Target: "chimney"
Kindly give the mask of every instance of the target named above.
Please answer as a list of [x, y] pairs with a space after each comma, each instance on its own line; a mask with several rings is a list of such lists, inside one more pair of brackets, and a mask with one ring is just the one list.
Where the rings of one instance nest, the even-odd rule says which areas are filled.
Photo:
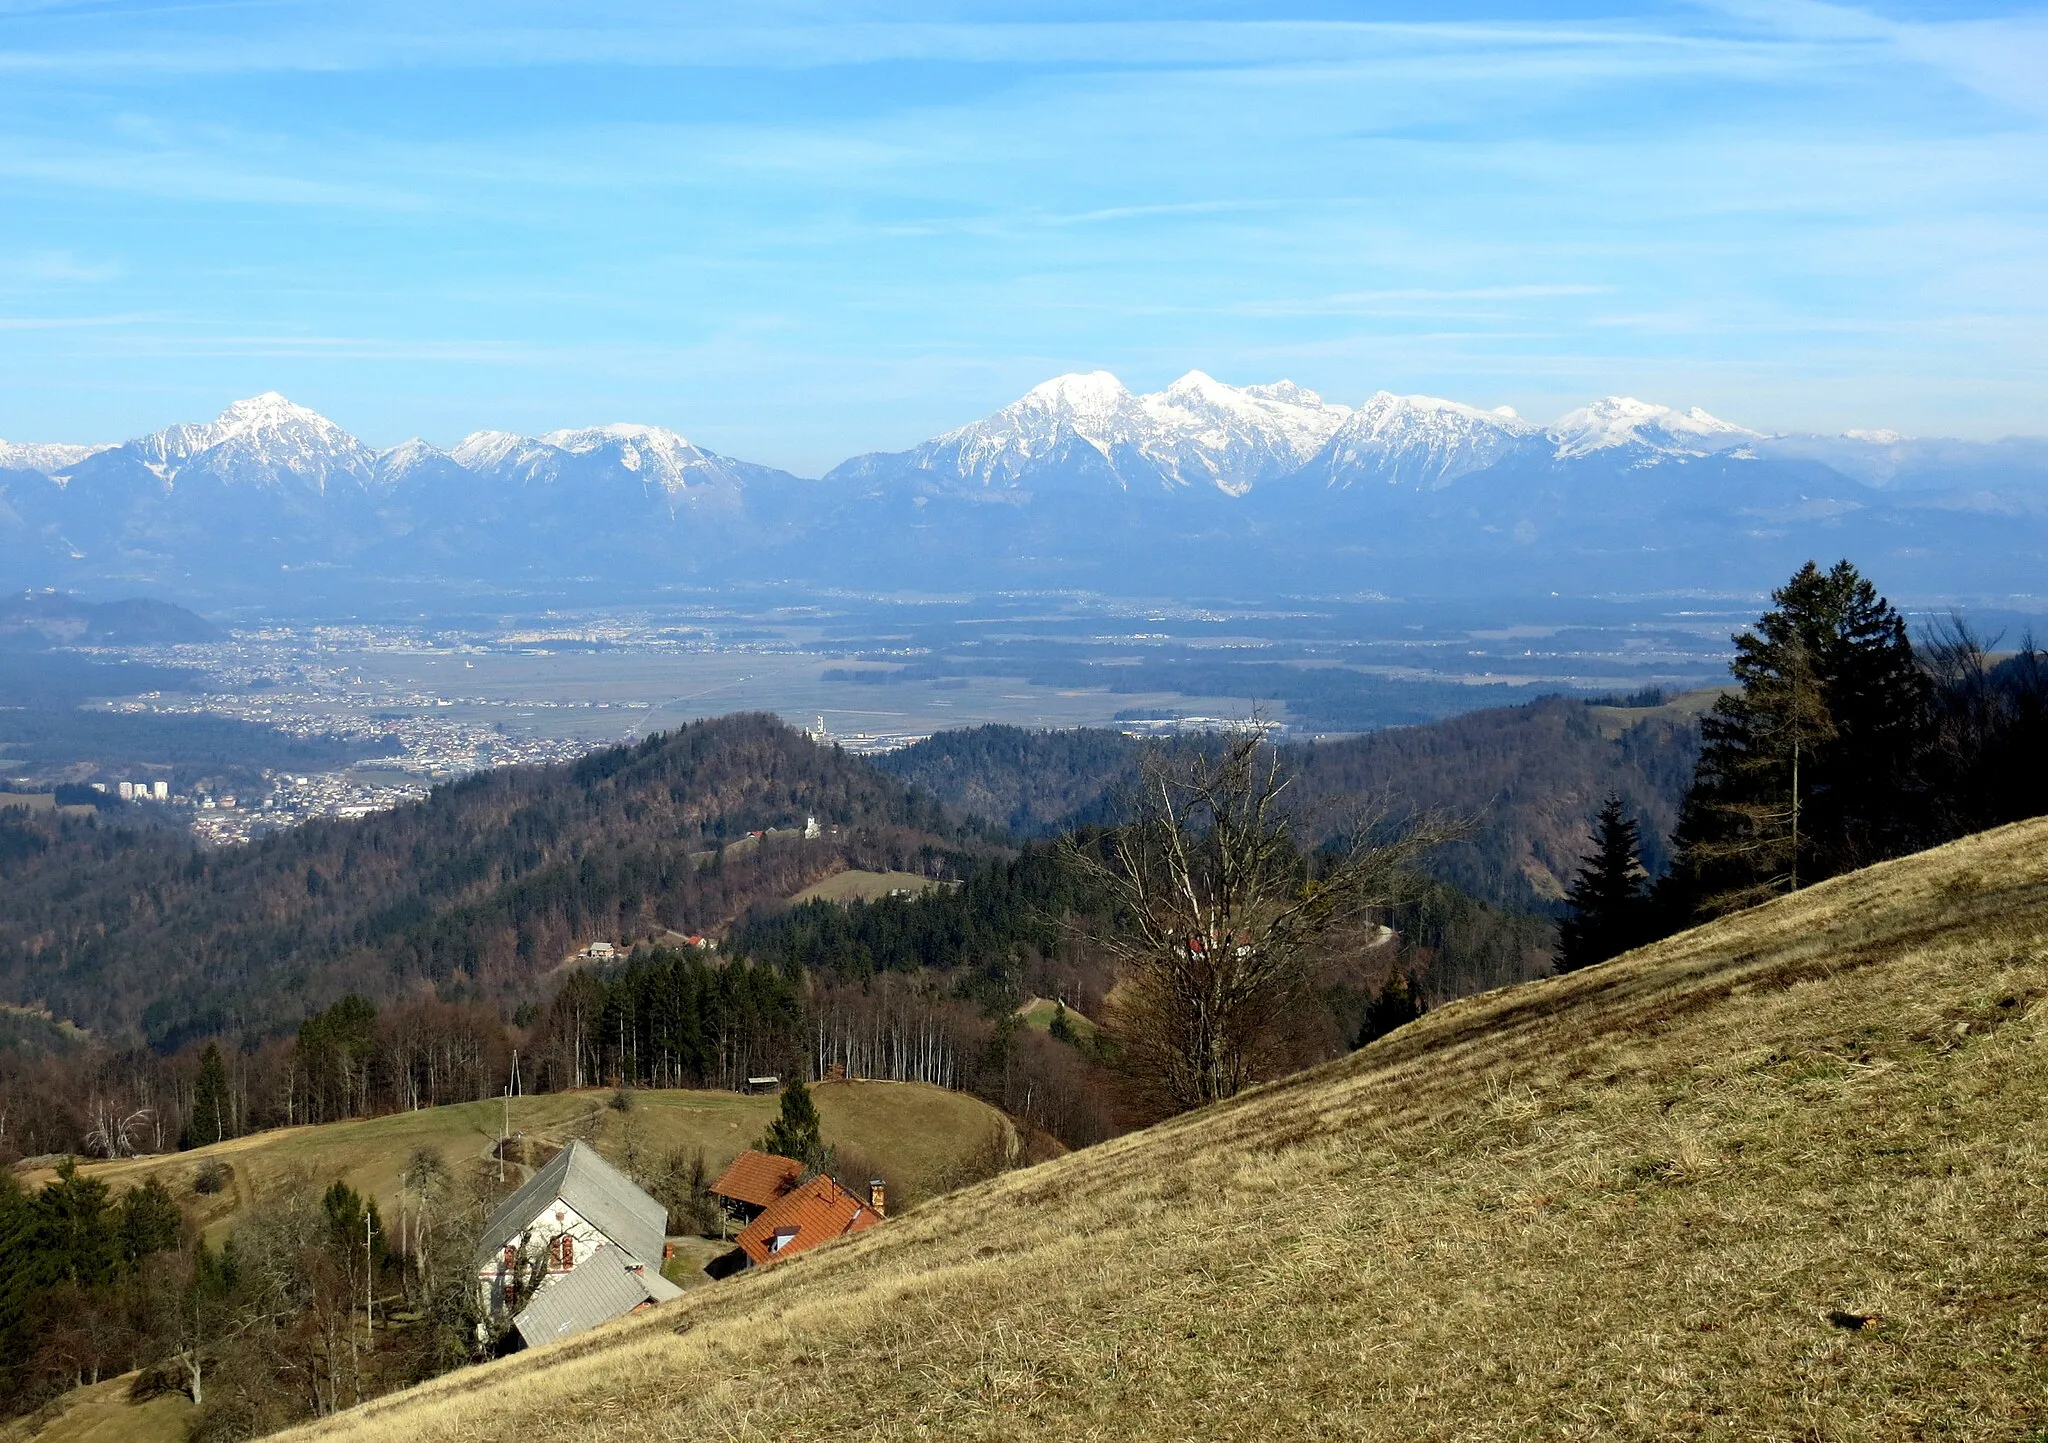
[[885, 1180], [879, 1176], [869, 1179], [868, 1188], [868, 1205], [877, 1217], [886, 1217], [886, 1203]]

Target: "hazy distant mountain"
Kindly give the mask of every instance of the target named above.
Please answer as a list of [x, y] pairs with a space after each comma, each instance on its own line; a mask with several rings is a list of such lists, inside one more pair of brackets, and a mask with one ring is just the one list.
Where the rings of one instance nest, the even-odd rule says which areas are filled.
[[218, 639], [222, 633], [202, 617], [177, 605], [140, 597], [96, 604], [54, 592], [31, 592], [0, 600], [0, 649], [39, 648], [54, 646], [126, 646], [203, 642]]
[[1056, 377], [995, 413], [904, 451], [857, 456], [816, 482], [708, 451], [661, 427], [617, 424], [526, 435], [484, 430], [445, 451], [418, 439], [377, 452], [323, 417], [272, 393], [232, 404], [211, 422], [180, 425], [119, 445], [0, 445], [0, 584], [144, 583], [194, 596], [362, 596], [365, 584], [513, 593], [566, 587], [622, 590], [745, 579], [888, 589], [1070, 586], [1129, 594], [1270, 596], [1305, 591], [1471, 594], [1761, 589], [1809, 557], [1852, 556], [1896, 592], [1926, 596], [2037, 593], [2048, 567], [2048, 439], [1977, 443], [1858, 431], [1839, 437], [1771, 435], [1691, 409], [1608, 396], [1541, 426], [1502, 409], [1380, 391], [1352, 409], [1287, 382], [1237, 388], [1195, 371], [1148, 395], [1097, 372]]

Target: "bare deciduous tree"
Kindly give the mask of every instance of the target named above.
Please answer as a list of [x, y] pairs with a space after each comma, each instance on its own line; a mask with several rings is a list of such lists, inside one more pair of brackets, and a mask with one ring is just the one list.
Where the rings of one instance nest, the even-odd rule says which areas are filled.
[[1334, 847], [1304, 852], [1284, 802], [1289, 781], [1257, 718], [1227, 734], [1220, 748], [1155, 749], [1144, 760], [1125, 823], [1092, 847], [1070, 844], [1071, 861], [1105, 891], [1121, 915], [1100, 942], [1117, 958], [1122, 973], [1108, 1020], [1134, 1071], [1178, 1109], [1231, 1097], [1255, 1079], [1279, 1025], [1313, 982], [1316, 950], [1405, 894], [1409, 863], [1459, 830], [1435, 817], [1413, 820], [1389, 834], [1374, 818], [1353, 818]]

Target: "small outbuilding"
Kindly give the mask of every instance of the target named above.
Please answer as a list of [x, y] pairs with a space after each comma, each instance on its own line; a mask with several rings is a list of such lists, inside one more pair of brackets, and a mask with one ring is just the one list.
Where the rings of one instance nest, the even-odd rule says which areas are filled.
[[803, 1168], [796, 1160], [748, 1148], [739, 1154], [707, 1189], [721, 1201], [728, 1216], [744, 1225], [796, 1188], [802, 1180]]

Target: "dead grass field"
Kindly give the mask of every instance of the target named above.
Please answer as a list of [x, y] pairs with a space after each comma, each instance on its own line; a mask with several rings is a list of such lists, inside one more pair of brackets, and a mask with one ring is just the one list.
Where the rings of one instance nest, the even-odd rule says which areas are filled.
[[819, 900], [836, 902], [871, 901], [886, 897], [899, 889], [915, 896], [940, 884], [919, 874], [898, 871], [879, 872], [854, 869], [840, 872], [811, 885], [789, 898], [793, 904]]
[[[484, 1157], [499, 1136], [503, 1105], [489, 1101], [311, 1127], [280, 1129], [168, 1156], [84, 1164], [80, 1171], [106, 1180], [116, 1191], [158, 1175], [214, 1242], [231, 1231], [236, 1219], [275, 1189], [305, 1179], [321, 1187], [338, 1179], [375, 1196], [388, 1216], [395, 1216], [399, 1173], [416, 1146], [439, 1149], [450, 1166]], [[989, 1136], [1007, 1125], [1000, 1112], [969, 1096], [919, 1084], [854, 1082], [818, 1084], [814, 1091], [828, 1142], [852, 1148], [888, 1171], [905, 1201], [936, 1192], [987, 1149]], [[629, 1143], [655, 1156], [672, 1148], [702, 1148], [714, 1172], [760, 1138], [779, 1108], [778, 1098], [718, 1092], [647, 1090], [634, 1092], [631, 1111], [611, 1109], [609, 1089], [513, 1098], [510, 1105], [511, 1127], [540, 1142], [560, 1144], [572, 1136], [587, 1137], [611, 1158], [624, 1158]], [[202, 1197], [192, 1187], [199, 1168], [211, 1158], [227, 1162], [234, 1173], [226, 1191]], [[44, 1171], [24, 1175], [30, 1187], [51, 1176]]]
[[302, 1430], [306, 1437], [388, 1440], [1087, 1438], [1114, 1439], [1998, 1439], [2040, 1437], [2048, 1372], [2048, 825], [2035, 821], [1839, 880], [1588, 971], [1448, 1006], [1345, 1060], [1192, 1116], [963, 1191], [871, 1232], [548, 1348], [440, 1380]]

